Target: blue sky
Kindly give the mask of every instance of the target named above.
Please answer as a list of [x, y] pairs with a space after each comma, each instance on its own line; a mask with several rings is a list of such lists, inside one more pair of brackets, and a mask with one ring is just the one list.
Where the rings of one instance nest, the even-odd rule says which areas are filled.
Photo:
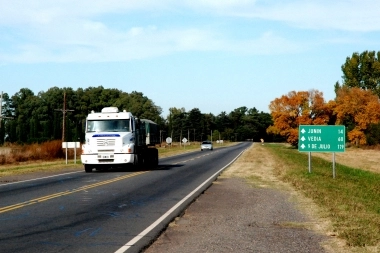
[[355, 52], [380, 51], [380, 1], [376, 0], [269, 0], [265, 1], [255, 0], [115, 0], [0, 0], [0, 90], [12, 96], [22, 88], [29, 88], [36, 94], [55, 86], [60, 87], [84, 88], [102, 86], [106, 88], [116, 88], [128, 93], [135, 91], [141, 92], [162, 109], [165, 118], [170, 107], [184, 108], [188, 111], [198, 107], [202, 113], [212, 113], [216, 115], [224, 111], [228, 113], [239, 107], [244, 106], [266, 112], [271, 101], [291, 91], [303, 91], [315, 89], [323, 92], [326, 101], [334, 99], [334, 83], [342, 79], [341, 65]]

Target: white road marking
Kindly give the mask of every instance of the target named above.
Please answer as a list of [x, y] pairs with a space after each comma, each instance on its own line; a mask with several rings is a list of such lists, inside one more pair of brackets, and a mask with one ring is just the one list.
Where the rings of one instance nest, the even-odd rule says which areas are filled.
[[157, 226], [172, 213], [181, 205], [188, 199], [192, 197], [192, 195], [193, 195], [206, 184], [210, 181], [212, 180], [226, 168], [232, 164], [245, 150], [244, 150], [236, 156], [233, 160], [210, 177], [190, 193], [170, 209], [158, 219], [154, 222], [148, 227], [135, 237], [115, 252], [116, 253], [122, 253], [126, 252], [129, 248], [133, 246], [142, 238], [143, 238], [151, 231]]

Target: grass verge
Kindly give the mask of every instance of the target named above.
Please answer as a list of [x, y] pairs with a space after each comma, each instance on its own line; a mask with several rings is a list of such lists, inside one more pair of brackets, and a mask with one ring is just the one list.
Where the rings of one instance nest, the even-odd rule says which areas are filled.
[[0, 169], [0, 178], [6, 176], [14, 175], [18, 175], [37, 172], [61, 170], [70, 168], [71, 169], [83, 168], [83, 166], [80, 161], [77, 160], [75, 165], [73, 160], [68, 160], [68, 164], [65, 164], [65, 160], [56, 160], [52, 161], [39, 161], [27, 162], [19, 163], [15, 165], [9, 165], [1, 166]]
[[348, 246], [356, 247], [379, 246], [380, 242], [380, 174], [366, 171], [338, 164], [336, 164], [336, 168], [337, 174], [334, 180], [332, 176], [332, 163], [317, 157], [312, 157], [312, 173], [308, 173], [308, 160], [307, 153], [300, 153], [296, 149], [274, 144], [265, 146], [271, 153], [281, 159], [285, 165], [275, 169], [276, 175], [283, 180], [290, 183], [297, 189], [301, 191], [308, 197], [314, 200], [316, 204], [327, 210], [328, 217], [332, 222], [338, 237], [346, 240]]

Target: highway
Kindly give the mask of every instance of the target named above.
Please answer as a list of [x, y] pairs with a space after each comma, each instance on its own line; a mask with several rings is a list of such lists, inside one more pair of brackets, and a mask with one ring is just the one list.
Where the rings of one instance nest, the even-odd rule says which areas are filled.
[[247, 148], [252, 143], [242, 143], [234, 146], [218, 148], [211, 151], [197, 151], [171, 157], [159, 159], [159, 169], [151, 170], [131, 170], [127, 171], [119, 170], [97, 171], [86, 174], [83, 170], [76, 172], [21, 182], [0, 185], [0, 252], [139, 252], [158, 236], [160, 232], [215, 180], [217, 176]]

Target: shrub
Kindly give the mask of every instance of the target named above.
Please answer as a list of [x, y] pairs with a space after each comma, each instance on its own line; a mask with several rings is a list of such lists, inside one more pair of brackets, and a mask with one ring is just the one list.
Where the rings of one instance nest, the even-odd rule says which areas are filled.
[[0, 155], [0, 165], [4, 165], [6, 162], [6, 155]]
[[62, 147], [62, 142], [59, 140], [55, 140], [51, 141], [45, 142], [37, 146], [39, 147], [32, 150], [37, 153], [35, 156], [40, 158], [37, 159], [50, 160], [51, 160], [64, 157], [63, 156]]
[[12, 150], [6, 155], [0, 155], [0, 164], [9, 164], [21, 162], [40, 160], [50, 160], [57, 159], [65, 157], [62, 150], [62, 145], [60, 140], [54, 140], [52, 141], [48, 141], [40, 144], [34, 143], [36, 144], [23, 145], [7, 144]]
[[56, 141], [51, 141], [51, 145], [47, 147], [47, 151], [52, 155], [54, 159], [59, 158], [63, 158], [64, 156], [62, 149], [62, 142], [60, 141], [54, 140]]

